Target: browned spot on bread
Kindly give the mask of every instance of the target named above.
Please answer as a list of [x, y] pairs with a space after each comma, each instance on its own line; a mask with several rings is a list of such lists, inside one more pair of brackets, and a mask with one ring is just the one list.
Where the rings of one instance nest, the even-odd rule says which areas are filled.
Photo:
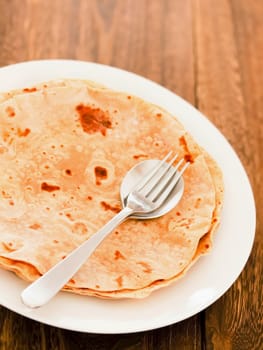
[[144, 154], [139, 154], [137, 155], [133, 155], [133, 157], [134, 159], [147, 158], [148, 156]]
[[41, 226], [39, 223], [33, 223], [35, 224], [31, 224], [29, 227], [30, 229], [37, 230], [42, 227]]
[[98, 285], [94, 286], [98, 289], [100, 289], [100, 285]]
[[184, 147], [184, 149], [188, 150], [187, 142], [186, 141], [184, 136], [181, 136], [179, 139], [179, 144]]
[[51, 192], [55, 191], [60, 190], [60, 187], [56, 185], [52, 185], [45, 182], [44, 181], [41, 185], [41, 189], [44, 191]]
[[13, 243], [11, 242], [7, 242], [9, 243], [2, 242], [2, 244], [6, 251], [11, 252], [15, 251], [16, 250], [13, 246]]
[[9, 105], [6, 109], [6, 111], [8, 115], [8, 117], [14, 117], [15, 115], [15, 110], [10, 106]]
[[157, 113], [156, 116], [156, 117], [161, 118], [162, 116], [162, 114], [161, 113]]
[[94, 198], [91, 196], [87, 196], [87, 200], [92, 200]]
[[143, 271], [143, 272], [147, 273], [151, 273], [152, 272], [152, 268], [151, 267], [148, 263], [142, 261], [140, 262], [136, 263], [140, 265], [144, 268]]
[[101, 181], [103, 180], [106, 180], [108, 175], [107, 174], [107, 169], [103, 167], [99, 166], [97, 166], [94, 168], [94, 172], [96, 177], [96, 185], [101, 185]]
[[73, 221], [73, 218], [71, 214], [70, 213], [66, 213], [65, 216], [72, 221]]
[[197, 198], [197, 199], [194, 206], [195, 208], [199, 208], [199, 207], [201, 203], [201, 198]]
[[104, 137], [106, 134], [107, 129], [108, 129], [112, 127], [112, 123], [107, 112], [105, 112], [99, 108], [93, 108], [87, 105], [80, 104], [76, 106], [76, 109], [79, 115], [79, 118], [83, 131], [90, 134], [97, 132], [100, 132]]
[[24, 92], [28, 93], [37, 91], [37, 88], [35, 87], [31, 87], [33, 88], [24, 88], [23, 91]]
[[118, 250], [115, 251], [114, 259], [116, 260], [121, 259], [126, 260], [126, 258], [121, 254], [122, 253]]
[[194, 159], [192, 155], [190, 154], [185, 154], [184, 157], [185, 161], [188, 162], [193, 163], [194, 161]]
[[72, 171], [70, 169], [66, 169], [65, 172], [67, 175], [72, 176]]
[[77, 222], [73, 225], [72, 230], [72, 232], [76, 234], [83, 235], [87, 234], [88, 232], [88, 230], [85, 224], [81, 222]]
[[100, 202], [101, 206], [105, 209], [103, 210], [110, 210], [116, 213], [120, 212], [121, 208], [118, 206], [112, 206], [104, 201], [102, 201]]
[[117, 281], [118, 287], [122, 287], [123, 285], [123, 280], [122, 276], [119, 277], [115, 279], [116, 283]]
[[10, 194], [3, 190], [2, 189], [1, 193], [3, 197], [3, 198], [8, 199], [12, 198]]
[[185, 153], [184, 158], [186, 162], [194, 163], [194, 159], [192, 155], [189, 150], [186, 140], [184, 136], [181, 136], [179, 139], [179, 143], [184, 149]]
[[19, 128], [18, 127], [17, 134], [19, 137], [25, 137], [32, 131], [28, 128], [24, 128], [26, 129], [22, 130]]
[[4, 142], [8, 142], [10, 137], [10, 133], [4, 130], [2, 133], [3, 140]]

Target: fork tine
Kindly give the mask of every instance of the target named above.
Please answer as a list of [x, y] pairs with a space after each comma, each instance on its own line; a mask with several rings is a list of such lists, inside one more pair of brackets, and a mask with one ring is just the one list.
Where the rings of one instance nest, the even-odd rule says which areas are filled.
[[183, 161], [183, 159], [181, 159], [176, 165], [175, 167], [172, 167], [171, 161], [169, 164], [169, 167], [167, 167], [167, 170], [159, 180], [160, 181], [156, 181], [156, 184], [149, 190], [147, 194], [147, 198], [152, 201], [155, 201], [156, 199], [161, 193], [167, 187], [181, 165]]
[[152, 169], [151, 169], [144, 179], [137, 184], [134, 189], [135, 190], [139, 191], [144, 188], [146, 184], [150, 181], [163, 165], [170, 156], [172, 153], [172, 151], [171, 151], [158, 163], [159, 164]]
[[169, 183], [163, 187], [163, 189], [159, 194], [158, 196], [154, 198], [154, 200], [157, 205], [161, 205], [166, 199], [173, 190], [177, 184], [184, 172], [190, 164], [190, 162], [186, 162], [182, 168], [179, 172], [175, 172], [171, 178]]
[[143, 188], [141, 192], [144, 196], [148, 197], [148, 196], [158, 185], [169, 171], [172, 167], [172, 165], [177, 157], [178, 156], [177, 154], [168, 162], [170, 163], [165, 163], [163, 167], [161, 167], [159, 171], [157, 173], [146, 185], [144, 189]]

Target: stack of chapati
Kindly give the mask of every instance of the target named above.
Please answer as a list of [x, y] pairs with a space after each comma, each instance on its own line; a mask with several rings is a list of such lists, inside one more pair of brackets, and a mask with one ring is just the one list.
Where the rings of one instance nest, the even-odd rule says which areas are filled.
[[161, 159], [171, 150], [192, 163], [184, 174], [185, 192], [178, 206], [161, 218], [146, 221], [130, 219], [122, 224], [110, 234], [64, 288], [75, 293], [111, 298], [134, 297], [144, 297], [154, 290], [167, 285], [181, 277], [200, 256], [210, 250], [213, 233], [218, 226], [223, 196], [223, 184], [221, 172], [214, 160], [197, 144], [176, 118], [160, 108], [136, 97], [110, 90], [90, 81], [72, 80], [60, 80], [6, 93], [0, 94], [0, 267], [12, 271], [25, 280], [34, 281], [92, 235], [121, 209], [119, 191], [121, 182], [127, 171], [138, 162], [147, 159]]

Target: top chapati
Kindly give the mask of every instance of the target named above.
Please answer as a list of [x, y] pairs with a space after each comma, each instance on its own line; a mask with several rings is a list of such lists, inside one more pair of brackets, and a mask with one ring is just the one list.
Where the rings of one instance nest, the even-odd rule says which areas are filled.
[[184, 176], [185, 192], [178, 206], [165, 216], [150, 221], [128, 220], [109, 235], [65, 287], [72, 292], [107, 297], [140, 297], [148, 295], [152, 290], [165, 286], [184, 274], [198, 257], [210, 249], [212, 235], [219, 223], [223, 192], [222, 174], [216, 163], [205, 151], [201, 149], [177, 119], [166, 111], [137, 97], [114, 91], [89, 81], [71, 80], [62, 80], [45, 83], [34, 87], [3, 93], [0, 98], [0, 266], [16, 273], [30, 282], [36, 279], [92, 235], [121, 209], [119, 194], [120, 183], [127, 171], [139, 161], [146, 159], [161, 159], [170, 149], [191, 162]]

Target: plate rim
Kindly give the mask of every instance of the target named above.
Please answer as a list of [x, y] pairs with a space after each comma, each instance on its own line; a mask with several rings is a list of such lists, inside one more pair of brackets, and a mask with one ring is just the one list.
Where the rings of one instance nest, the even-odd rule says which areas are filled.
[[[81, 65], [107, 71], [109, 70], [114, 73], [127, 76], [130, 80], [140, 81], [140, 84], [144, 84], [152, 86], [163, 93], [169, 98], [174, 98], [175, 104], [179, 102], [187, 110], [197, 115], [199, 120], [202, 120], [202, 124], [206, 124], [218, 135], [220, 135], [221, 141], [225, 143], [233, 159], [238, 163], [241, 170], [244, 183], [246, 187], [250, 202], [251, 232], [250, 241], [246, 251], [246, 256], [244, 256], [234, 279], [232, 277], [232, 283], [226, 286], [209, 302], [204, 303], [203, 307], [197, 307], [198, 310], [196, 310], [182, 318], [166, 320], [160, 319], [156, 322], [151, 322], [151, 325], [137, 326], [135, 325], [125, 326], [125, 329], [119, 326], [118, 328], [110, 327], [107, 329], [96, 326], [86, 328], [82, 326], [71, 326], [63, 323], [61, 324], [46, 320], [41, 319], [36, 313], [25, 311], [24, 313], [16, 308], [9, 305], [5, 305], [0, 299], [0, 304], [12, 311], [36, 321], [42, 322], [51, 326], [59, 327], [65, 329], [85, 332], [105, 334], [116, 334], [137, 332], [150, 330], [163, 327], [186, 319], [192, 316], [208, 307], [220, 298], [235, 282], [243, 270], [251, 253], [255, 237], [256, 221], [256, 208], [252, 188], [246, 171], [238, 156], [228, 141], [218, 128], [201, 112], [188, 102], [173, 92], [151, 80], [129, 71], [124, 70], [117, 67], [110, 66], [99, 63], [76, 60], [60, 59], [46, 59], [40, 60], [26, 61], [8, 65], [0, 68], [0, 77], [13, 70], [15, 71], [35, 65], [55, 66], [59, 64], [68, 65]], [[11, 272], [5, 271], [6, 273], [11, 274]], [[0, 89], [0, 93], [5, 91]], [[1, 270], [0, 272], [0, 280], [1, 278]]]

